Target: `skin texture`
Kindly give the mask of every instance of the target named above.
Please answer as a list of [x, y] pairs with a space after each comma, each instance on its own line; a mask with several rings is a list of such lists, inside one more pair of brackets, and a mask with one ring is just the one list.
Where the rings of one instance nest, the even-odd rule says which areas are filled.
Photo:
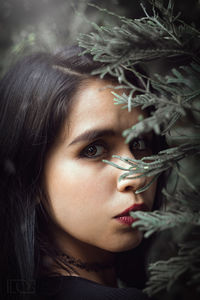
[[[140, 244], [142, 237], [141, 232], [117, 221], [114, 217], [136, 203], [145, 203], [151, 211], [155, 195], [157, 182], [154, 182], [148, 190], [139, 194], [134, 194], [134, 191], [144, 186], [150, 181], [152, 177], [145, 177], [128, 180], [118, 180], [123, 171], [104, 163], [102, 159], [110, 160], [126, 167], [124, 163], [111, 156], [115, 154], [138, 159], [151, 154], [151, 148], [144, 151], [136, 149], [142, 145], [137, 143], [135, 148], [126, 144], [122, 135], [123, 131], [138, 122], [138, 116], [145, 113], [137, 107], [130, 112], [124, 110], [118, 105], [113, 105], [113, 96], [110, 88], [102, 89], [108, 82], [97, 79], [92, 79], [84, 84], [74, 98], [73, 107], [57, 142], [49, 153], [45, 163], [44, 176], [45, 186], [49, 202], [48, 210], [53, 222], [51, 230], [57, 244], [70, 255], [88, 262], [101, 261], [99, 262], [111, 260], [113, 253], [130, 250]], [[105, 135], [96, 139], [72, 142], [86, 130], [100, 129], [113, 130], [115, 135]]]

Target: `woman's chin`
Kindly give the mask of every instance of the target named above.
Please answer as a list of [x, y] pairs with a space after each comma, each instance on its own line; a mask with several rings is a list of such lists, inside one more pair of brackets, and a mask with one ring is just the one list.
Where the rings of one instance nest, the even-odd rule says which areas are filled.
[[140, 231], [136, 229], [133, 234], [128, 236], [125, 234], [121, 237], [120, 241], [113, 243], [108, 250], [112, 252], [121, 252], [130, 250], [135, 248], [141, 244], [143, 237], [143, 233]]

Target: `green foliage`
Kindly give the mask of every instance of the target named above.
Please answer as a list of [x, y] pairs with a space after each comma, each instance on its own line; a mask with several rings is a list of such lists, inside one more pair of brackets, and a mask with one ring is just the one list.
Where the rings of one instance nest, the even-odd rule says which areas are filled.
[[[175, 227], [179, 226], [188, 225], [200, 226], [200, 203], [198, 193], [192, 192], [191, 196], [191, 191], [186, 189], [178, 192], [173, 195], [168, 194], [164, 188], [163, 193], [173, 201], [171, 207], [166, 211], [162, 211], [144, 212], [140, 211], [136, 212], [131, 212], [131, 215], [135, 218], [139, 218], [139, 220], [133, 223], [132, 226], [134, 228], [140, 225], [140, 229], [145, 232], [144, 236], [148, 237], [154, 233]], [[192, 200], [188, 201], [188, 199], [189, 198]]]
[[[178, 171], [178, 161], [189, 155], [194, 155], [200, 153], [200, 144], [181, 144], [180, 146], [168, 149], [161, 151], [156, 155], [146, 156], [139, 160], [131, 158], [127, 158], [116, 155], [113, 155], [113, 157], [118, 158], [122, 161], [128, 164], [127, 168], [120, 166], [112, 162], [105, 160], [102, 161], [109, 164], [115, 167], [123, 170], [128, 172], [126, 172], [120, 176], [119, 180], [122, 180], [126, 178], [131, 179], [137, 178], [145, 176], [154, 176], [151, 182], [146, 186], [140, 189], [135, 192], [137, 194], [147, 190], [150, 185], [155, 181], [162, 172], [167, 170], [170, 168], [174, 167], [179, 176], [183, 176], [186, 184], [193, 190], [197, 192], [196, 188], [193, 185], [190, 180]], [[136, 176], [132, 177], [131, 175], [136, 173], [141, 173], [141, 175]], [[138, 135], [136, 129], [136, 137]], [[130, 138], [133, 139], [134, 137]]]
[[[169, 293], [174, 285], [174, 281], [176, 281], [185, 274], [188, 274], [184, 281], [186, 287], [190, 288], [190, 286], [197, 289], [197, 292], [200, 292], [199, 283], [200, 275], [200, 271], [199, 260], [200, 262], [199, 232], [196, 237], [196, 240], [185, 243], [179, 245], [179, 249], [177, 257], [173, 257], [166, 261], [158, 261], [153, 263], [149, 266], [149, 270], [151, 273], [151, 277], [145, 289], [146, 292], [150, 295], [157, 293], [165, 288]], [[189, 293], [187, 299], [192, 296]], [[184, 289], [187, 292], [188, 291]]]
[[14, 45], [11, 52], [15, 54], [16, 55], [20, 53], [22, 50], [23, 52], [25, 48], [31, 47], [35, 44], [35, 40], [36, 38], [34, 33], [30, 33], [28, 34], [20, 41]]
[[[119, 159], [119, 164], [104, 160], [104, 162], [125, 171], [119, 180], [149, 176], [153, 177], [152, 182], [135, 193], [144, 192], [163, 172], [170, 171], [177, 176], [178, 180], [173, 191], [168, 191], [167, 185], [163, 188], [161, 197], [166, 203], [166, 209], [152, 212], [132, 212], [131, 215], [140, 219], [132, 224], [133, 228], [137, 227], [143, 232], [146, 238], [157, 232], [161, 233], [167, 230], [174, 232], [172, 242], [176, 245], [177, 253], [168, 259], [160, 260], [158, 256], [157, 261], [149, 265], [149, 272], [150, 276], [145, 291], [150, 295], [159, 294], [163, 289], [167, 291], [166, 299], [174, 299], [178, 289], [180, 298], [188, 299], [191, 286], [195, 297], [199, 297], [200, 275], [200, 238], [199, 234], [200, 220], [199, 182], [195, 179], [200, 175], [192, 173], [192, 163], [194, 158], [197, 165], [199, 164], [200, 144], [200, 107], [199, 103], [200, 95], [200, 31], [192, 25], [185, 23], [180, 17], [180, 13], [174, 15], [174, 2], [170, 0], [165, 7], [163, 0], [148, 0], [152, 8], [151, 13], [142, 5], [144, 17], [137, 19], [126, 18], [95, 6], [99, 10], [116, 17], [120, 22], [120, 26], [102, 26], [94, 25], [95, 31], [88, 34], [81, 34], [79, 38], [79, 45], [84, 48], [83, 53], [89, 53], [93, 55], [94, 60], [103, 62], [104, 66], [93, 73], [99, 75], [102, 79], [107, 73], [117, 78], [119, 84], [114, 89], [114, 104], [129, 110], [139, 106], [143, 109], [155, 107], [150, 116], [144, 119], [140, 119], [138, 123], [122, 132], [126, 143], [153, 130], [158, 135], [165, 136], [170, 148], [139, 160], [126, 157], [112, 156]], [[129, 69], [140, 83], [135, 85], [126, 78], [125, 73]], [[118, 95], [117, 90], [122, 88], [126, 90], [126, 94]], [[137, 70], [136, 65], [145, 69], [145, 73]], [[157, 68], [158, 72], [151, 71], [152, 66]], [[183, 168], [187, 162], [191, 167]], [[169, 177], [167, 181], [172, 182], [174, 178]], [[123, 167], [120, 166], [120, 161], [123, 161]]]
[[[108, 64], [105, 68], [98, 71], [102, 76], [109, 71], [122, 65], [129, 66], [154, 59], [165, 57], [177, 57], [184, 54], [195, 60], [199, 61], [198, 55], [200, 38], [200, 32], [197, 30], [179, 20], [178, 16], [174, 17], [172, 15], [172, 5], [169, 0], [169, 5], [170, 9], [164, 9], [164, 15], [162, 12], [158, 13], [154, 7], [152, 17], [148, 14], [143, 6], [145, 16], [146, 17], [134, 20], [122, 17], [118, 17], [121, 22], [121, 26], [110, 27], [108, 26], [95, 26], [97, 32], [88, 34], [82, 34], [79, 38], [79, 45], [85, 48], [84, 53], [91, 53], [94, 57], [94, 59]], [[162, 7], [162, 1], [156, 1], [157, 5]]]

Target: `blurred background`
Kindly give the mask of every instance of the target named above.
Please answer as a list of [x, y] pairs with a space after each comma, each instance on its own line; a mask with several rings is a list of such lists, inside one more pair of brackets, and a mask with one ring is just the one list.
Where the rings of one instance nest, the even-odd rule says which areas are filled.
[[[146, 6], [148, 1], [142, 0], [81, 0], [0, 0], [0, 77], [4, 73], [9, 66], [20, 56], [26, 53], [39, 50], [48, 51], [52, 51], [65, 45], [70, 45], [75, 43], [79, 33], [86, 33], [94, 29], [91, 24], [92, 21], [100, 25], [111, 24], [117, 24], [118, 19], [98, 10], [94, 7], [88, 5], [88, 2], [99, 6], [120, 15], [134, 18], [138, 18], [144, 15], [140, 5], [142, 1]], [[199, 14], [200, 0], [175, 0], [176, 10], [180, 10], [186, 21], [190, 23], [193, 22], [199, 27], [200, 21]]]

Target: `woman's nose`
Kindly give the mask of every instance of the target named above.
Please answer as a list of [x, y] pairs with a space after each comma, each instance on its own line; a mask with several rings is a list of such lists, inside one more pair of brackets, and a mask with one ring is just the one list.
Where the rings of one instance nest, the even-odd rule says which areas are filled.
[[[132, 177], [130, 178], [132, 179], [127, 179], [127, 178], [119, 180], [120, 176], [127, 171], [120, 170], [122, 169], [117, 169], [117, 190], [120, 192], [125, 192], [129, 190], [131, 190], [134, 192], [145, 186], [147, 183], [147, 176], [143, 176], [138, 178], [132, 178], [138, 176], [143, 174], [141, 173], [135, 173], [128, 176], [128, 177]], [[128, 164], [127, 164], [123, 162], [123, 166], [122, 163], [119, 163], [119, 165], [123, 167], [128, 168]], [[129, 156], [130, 158], [130, 155]], [[133, 158], [133, 155], [132, 156]]]
[[[146, 176], [141, 177], [137, 178], [135, 178], [127, 179], [127, 178], [119, 180], [119, 175], [117, 182], [117, 190], [120, 192], [125, 192], [130, 190], [134, 192], [145, 186], [147, 182], [147, 180]], [[142, 174], [136, 173], [136, 174], [132, 174], [132, 175], [128, 177], [134, 177]], [[122, 173], [121, 174], [122, 176]]]

